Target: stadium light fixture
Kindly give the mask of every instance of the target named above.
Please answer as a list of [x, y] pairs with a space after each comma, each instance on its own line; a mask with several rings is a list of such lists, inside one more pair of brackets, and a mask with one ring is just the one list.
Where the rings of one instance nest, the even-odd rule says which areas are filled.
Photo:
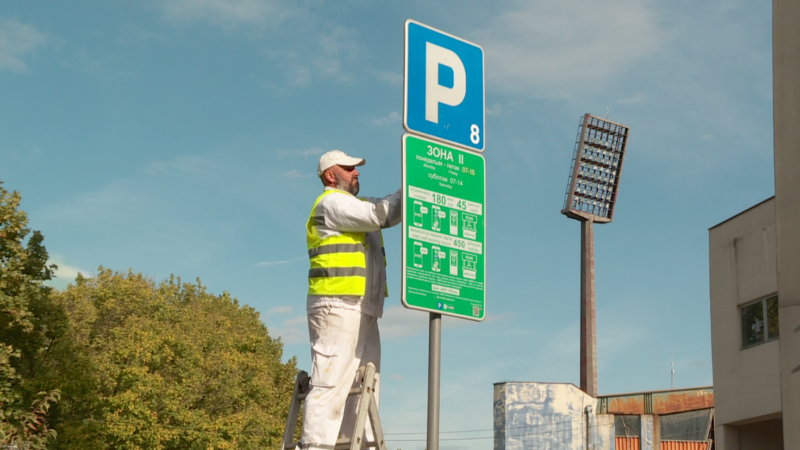
[[620, 176], [626, 151], [630, 127], [589, 114], [585, 114], [581, 119], [578, 130], [567, 189], [562, 213], [576, 220], [591, 220], [597, 223], [607, 223], [612, 221], [618, 192]]
[[613, 219], [618, 193], [620, 177], [627, 147], [630, 128], [628, 126], [586, 113], [580, 120], [564, 205], [561, 212], [568, 217], [581, 221], [581, 282], [580, 389], [594, 397], [598, 396], [597, 375], [596, 319], [595, 296], [593, 223], [610, 223]]

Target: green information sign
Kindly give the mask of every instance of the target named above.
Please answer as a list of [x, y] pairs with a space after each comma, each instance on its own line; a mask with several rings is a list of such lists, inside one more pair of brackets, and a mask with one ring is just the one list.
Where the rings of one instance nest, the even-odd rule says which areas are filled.
[[403, 227], [402, 300], [405, 307], [479, 321], [485, 319], [485, 160], [482, 155], [454, 148], [432, 140], [406, 134], [403, 138]]

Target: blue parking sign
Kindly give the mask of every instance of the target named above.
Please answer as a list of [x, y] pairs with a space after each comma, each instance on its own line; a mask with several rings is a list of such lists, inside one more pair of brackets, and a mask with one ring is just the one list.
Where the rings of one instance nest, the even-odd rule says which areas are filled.
[[484, 110], [484, 58], [483, 49], [477, 45], [412, 20], [406, 20], [405, 28], [404, 125], [408, 132], [427, 136], [480, 152], [485, 149], [484, 138], [485, 115]]

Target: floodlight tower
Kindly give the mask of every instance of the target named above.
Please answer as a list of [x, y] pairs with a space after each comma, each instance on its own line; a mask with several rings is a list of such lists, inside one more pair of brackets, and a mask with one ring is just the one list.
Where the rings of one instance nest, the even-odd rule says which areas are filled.
[[581, 221], [581, 286], [580, 389], [594, 397], [598, 396], [597, 375], [596, 323], [594, 268], [593, 223], [602, 224], [612, 222], [621, 173], [629, 135], [630, 127], [585, 113], [580, 120], [562, 215]]

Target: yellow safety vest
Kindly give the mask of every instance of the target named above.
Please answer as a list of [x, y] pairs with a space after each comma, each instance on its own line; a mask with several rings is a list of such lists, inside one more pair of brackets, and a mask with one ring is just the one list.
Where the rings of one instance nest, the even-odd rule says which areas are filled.
[[[324, 216], [315, 214], [317, 206], [324, 197], [331, 194], [345, 191], [325, 190], [316, 200], [313, 206], [306, 226], [307, 234], [307, 244], [310, 261], [308, 295], [329, 296], [364, 296], [366, 291], [366, 278], [367, 274], [366, 259], [366, 251], [368, 246], [365, 232], [340, 232], [340, 234], [322, 238], [316, 226], [324, 224]], [[386, 266], [385, 251], [383, 244], [383, 237], [381, 232], [381, 248]], [[384, 296], [388, 297], [388, 285]]]

